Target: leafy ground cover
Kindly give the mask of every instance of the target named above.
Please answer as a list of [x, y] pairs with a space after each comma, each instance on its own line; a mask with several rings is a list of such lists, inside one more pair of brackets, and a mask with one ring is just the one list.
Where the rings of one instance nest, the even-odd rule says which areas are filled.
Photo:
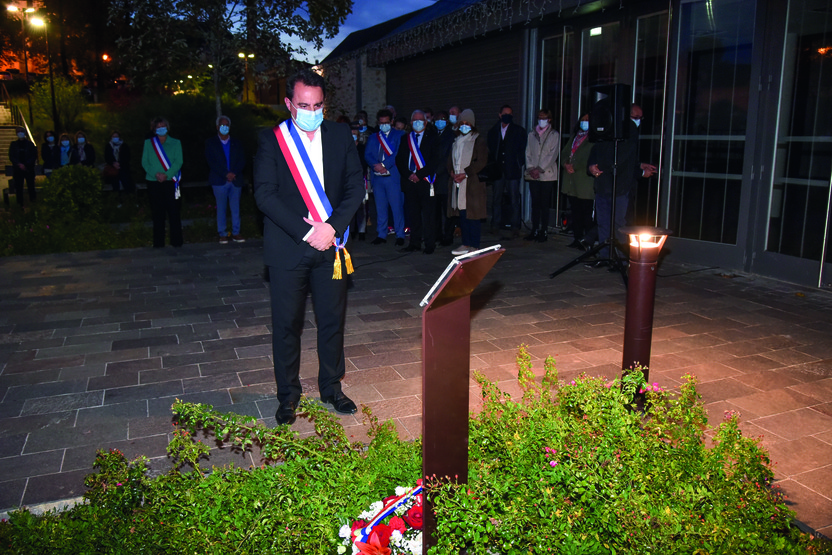
[[[471, 417], [468, 484], [455, 484], [441, 477], [424, 477], [425, 493], [433, 500], [438, 522], [438, 542], [432, 554], [643, 553], [747, 554], [784, 553], [832, 553], [829, 543], [800, 532], [775, 485], [768, 456], [758, 442], [741, 435], [736, 414], [728, 414], [714, 429], [709, 427], [692, 377], [676, 392], [643, 383], [640, 371], [610, 382], [585, 376], [570, 382], [558, 381], [553, 359], [547, 359], [542, 382], [534, 379], [530, 359], [522, 347], [517, 359], [523, 398], [513, 400], [480, 375], [484, 409]], [[420, 476], [421, 442], [401, 442], [392, 423], [380, 423], [364, 408], [370, 444], [350, 442], [339, 422], [318, 404], [304, 398], [299, 412], [314, 423], [316, 434], [304, 438], [285, 427], [269, 429], [244, 416], [215, 413], [210, 406], [178, 403], [173, 406], [175, 430], [168, 452], [175, 465], [168, 473], [151, 479], [145, 458], [128, 461], [117, 451], [98, 453], [95, 472], [87, 478], [86, 502], [66, 512], [35, 516], [23, 508], [0, 526], [0, 545], [10, 553], [280, 553], [327, 554], [344, 552], [339, 532], [373, 503], [392, 494], [397, 486], [415, 483]], [[235, 449], [255, 449], [264, 459], [262, 468], [222, 467], [207, 471], [199, 465], [210, 438]], [[636, 409], [637, 395], [647, 398], [644, 413]]]

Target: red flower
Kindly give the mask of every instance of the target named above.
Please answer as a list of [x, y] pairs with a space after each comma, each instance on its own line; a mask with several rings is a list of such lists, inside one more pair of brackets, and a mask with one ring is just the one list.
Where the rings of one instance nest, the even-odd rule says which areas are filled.
[[423, 509], [421, 505], [415, 505], [409, 509], [403, 518], [406, 523], [411, 527], [418, 530], [421, 530], [423, 525]]
[[406, 523], [401, 517], [395, 516], [390, 519], [389, 526], [392, 530], [396, 530], [402, 533], [406, 532]]
[[362, 542], [355, 542], [355, 546], [359, 548], [359, 555], [393, 555], [391, 550], [387, 545], [386, 541], [383, 545], [379, 537], [374, 529], [366, 543]]
[[389, 525], [383, 524], [377, 524], [373, 529], [370, 535], [370, 537], [376, 536], [382, 546], [388, 546], [393, 529]]
[[360, 529], [364, 528], [367, 524], [364, 520], [356, 520], [351, 526], [351, 531], [352, 535], [355, 535], [355, 532]]
[[398, 496], [394, 495], [386, 497], [382, 501], [384, 507], [385, 505], [385, 508], [388, 504], [389, 503], [394, 500], [397, 499]]

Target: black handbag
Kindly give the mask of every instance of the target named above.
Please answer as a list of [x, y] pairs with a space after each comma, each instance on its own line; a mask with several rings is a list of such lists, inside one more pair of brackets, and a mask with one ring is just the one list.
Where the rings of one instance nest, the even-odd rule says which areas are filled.
[[502, 168], [498, 161], [491, 161], [476, 175], [481, 182], [492, 182], [498, 180], [502, 177]]

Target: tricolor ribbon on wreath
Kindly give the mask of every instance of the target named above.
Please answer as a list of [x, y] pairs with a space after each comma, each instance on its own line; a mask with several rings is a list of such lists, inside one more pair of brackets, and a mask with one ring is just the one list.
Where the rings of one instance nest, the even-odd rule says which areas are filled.
[[[296, 184], [313, 221], [324, 222], [332, 215], [332, 206], [325, 192], [322, 180], [315, 169], [295, 125], [288, 119], [274, 128], [274, 134]], [[348, 275], [354, 271], [350, 256], [345, 247], [349, 234], [349, 227], [347, 227], [342, 237], [335, 240], [336, 254], [334, 264], [333, 279], [342, 279], [342, 266], [340, 253], [343, 252], [345, 266]]]
[[[158, 136], [153, 136], [151, 140], [154, 150], [163, 168], [167, 171], [172, 167], [169, 159]], [[180, 189], [181, 173], [181, 168], [173, 178], [175, 190], [174, 191], [174, 198], [179, 199], [181, 195]]]
[[375, 526], [393, 513], [398, 507], [417, 495], [422, 493], [423, 489], [422, 485], [417, 485], [401, 495], [396, 497], [388, 502], [372, 519], [368, 524], [356, 532], [356, 541], [366, 543], [372, 531]]
[[[417, 137], [415, 132], [411, 132], [408, 137], [408, 143], [411, 156], [418, 171], [425, 167], [425, 160], [419, 148]], [[436, 178], [436, 173], [431, 177], [425, 176], [424, 180], [430, 184], [430, 196], [434, 197], [434, 182]]]

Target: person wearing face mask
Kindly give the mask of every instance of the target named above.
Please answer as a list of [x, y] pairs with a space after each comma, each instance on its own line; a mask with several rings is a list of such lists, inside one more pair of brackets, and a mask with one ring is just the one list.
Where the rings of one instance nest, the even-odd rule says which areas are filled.
[[488, 147], [485, 137], [479, 134], [475, 126], [475, 116], [472, 110], [466, 109], [461, 112], [459, 119], [459, 132], [453, 144], [452, 151], [447, 163], [448, 171], [451, 177], [448, 209], [450, 215], [458, 216], [462, 235], [462, 245], [450, 252], [456, 256], [480, 249], [481, 233], [481, 220], [487, 217], [486, 183], [479, 181], [478, 175], [488, 162]]
[[[205, 140], [205, 155], [209, 168], [209, 183], [212, 187], [217, 203], [217, 213], [216, 217], [219, 240], [219, 244], [226, 244], [231, 240], [238, 243], [244, 242], [245, 238], [241, 234], [240, 199], [245, 181], [243, 173], [245, 168], [245, 154], [242, 143], [236, 138], [230, 135], [231, 122], [229, 117], [222, 115], [215, 120], [216, 134]], [[227, 213], [230, 208], [231, 215], [231, 234], [227, 228]]]
[[459, 126], [459, 122], [458, 117], [459, 119], [460, 110], [458, 106], [454, 105], [449, 108], [448, 113], [448, 121], [453, 131], [457, 131]]
[[434, 127], [437, 131], [439, 139], [437, 174], [435, 182], [437, 213], [436, 220], [436, 227], [439, 238], [438, 242], [440, 246], [449, 246], [453, 244], [453, 236], [458, 217], [449, 217], [447, 209], [450, 177], [447, 167], [447, 161], [450, 155], [456, 135], [455, 131], [449, 121], [449, 114], [441, 110], [435, 114]]
[[312, 70], [304, 70], [287, 79], [285, 104], [292, 118], [259, 134], [254, 169], [254, 193], [258, 208], [266, 215], [263, 246], [265, 263], [269, 267], [274, 370], [279, 404], [275, 417], [277, 425], [291, 425], [303, 391], [299, 376], [301, 357], [301, 338], [307, 293], [311, 293], [317, 328], [318, 386], [321, 401], [341, 414], [354, 414], [357, 410], [355, 403], [342, 392], [341, 381], [345, 375], [344, 330], [346, 316], [347, 282], [346, 275], [353, 268], [345, 246], [351, 232], [349, 225], [364, 196], [362, 169], [355, 143], [348, 126], [323, 120], [326, 81]]
[[71, 139], [68, 134], [64, 133], [59, 137], [59, 167], [63, 167], [69, 165], [74, 165], [78, 164], [78, 151], [73, 147]]
[[422, 110], [415, 110], [411, 116], [411, 125], [412, 131], [403, 137], [396, 159], [401, 181], [401, 187], [406, 199], [405, 204], [408, 208], [411, 232], [409, 245], [403, 250], [413, 252], [421, 250], [422, 238], [425, 244], [424, 254], [434, 254], [436, 239], [435, 211], [437, 166], [439, 162], [439, 138], [435, 129], [428, 125], [425, 114]]
[[105, 144], [104, 155], [106, 165], [103, 174], [105, 177], [105, 181], [111, 185], [113, 191], [118, 193], [119, 199], [122, 200], [122, 191], [132, 194], [135, 190], [135, 186], [131, 175], [130, 152], [129, 146], [123, 142], [120, 132], [115, 130], [111, 132], [110, 140]]
[[[513, 111], [509, 105], [503, 105], [499, 113], [499, 121], [488, 131], [489, 162], [495, 163], [501, 176], [493, 181], [492, 216], [491, 231], [501, 229], [506, 222], [511, 227], [511, 234], [505, 238], [514, 238], [519, 237], [521, 224], [521, 209], [520, 180], [522, 176], [522, 169], [525, 162], [526, 132], [524, 128], [517, 124], [513, 123]], [[503, 212], [503, 194], [508, 194], [510, 201], [510, 214], [505, 222]]]
[[75, 149], [77, 153], [77, 163], [84, 166], [93, 167], [95, 164], [95, 150], [93, 146], [86, 141], [86, 137], [84, 131], [78, 131], [75, 135]]
[[[590, 153], [588, 164], [588, 172], [594, 177], [595, 205], [598, 239], [602, 243], [611, 238], [610, 225], [611, 214], [614, 214], [613, 228], [616, 240], [623, 241], [624, 237], [617, 230], [625, 225], [630, 196], [634, 193], [639, 178], [652, 176], [656, 171], [656, 167], [651, 164], [639, 162], [639, 127], [643, 113], [640, 106], [633, 104], [630, 111], [629, 137], [620, 141], [610, 141], [595, 143]], [[599, 251], [599, 260], [585, 264], [596, 269], [609, 266], [610, 252], [607, 246]], [[616, 178], [612, 177], [615, 169]]]
[[174, 247], [181, 247], [183, 243], [181, 220], [181, 200], [180, 189], [181, 169], [183, 161], [181, 142], [169, 135], [170, 125], [166, 118], [159, 116], [152, 119], [150, 129], [154, 136], [145, 140], [142, 157], [142, 165], [146, 173], [146, 183], [153, 221], [153, 248], [163, 248], [165, 244], [165, 226], [167, 220], [170, 226], [170, 244]]
[[558, 131], [551, 128], [552, 114], [548, 109], [541, 109], [538, 115], [538, 124], [528, 136], [525, 158], [526, 168], [524, 178], [529, 184], [531, 199], [531, 233], [523, 239], [546, 242], [548, 235], [550, 203], [553, 190], [558, 178], [559, 169], [558, 158], [560, 147], [560, 136]]
[[408, 148], [402, 144], [403, 132], [392, 128], [392, 113], [385, 108], [377, 112], [377, 117], [379, 132], [371, 135], [365, 149], [365, 159], [372, 172], [371, 182], [376, 210], [376, 229], [378, 236], [372, 241], [373, 245], [383, 244], [387, 242], [388, 217], [388, 206], [392, 212], [396, 238], [396, 246], [404, 246], [405, 233], [404, 214], [404, 196], [401, 190], [400, 175], [395, 161], [399, 148]]
[[592, 227], [592, 213], [595, 195], [594, 190], [594, 178], [587, 173], [589, 155], [593, 145], [587, 140], [589, 127], [589, 113], [584, 113], [573, 129], [572, 140], [566, 141], [560, 155], [560, 159], [564, 169], [561, 191], [567, 198], [571, 214], [571, 225], [574, 235], [574, 240], [568, 247], [586, 250], [592, 247], [592, 243], [588, 241], [587, 235]]
[[43, 171], [45, 176], [49, 177], [54, 169], [60, 168], [60, 152], [59, 143], [56, 138], [54, 131], [49, 130], [44, 133], [44, 141], [41, 147], [41, 157], [43, 161]]
[[9, 146], [8, 155], [9, 161], [13, 168], [13, 185], [18, 205], [22, 207], [24, 203], [23, 196], [23, 184], [25, 179], [27, 187], [30, 202], [34, 202], [36, 198], [35, 183], [35, 167], [37, 160], [37, 148], [34, 143], [30, 140], [26, 130], [22, 127], [15, 127], [17, 139], [11, 142]]

